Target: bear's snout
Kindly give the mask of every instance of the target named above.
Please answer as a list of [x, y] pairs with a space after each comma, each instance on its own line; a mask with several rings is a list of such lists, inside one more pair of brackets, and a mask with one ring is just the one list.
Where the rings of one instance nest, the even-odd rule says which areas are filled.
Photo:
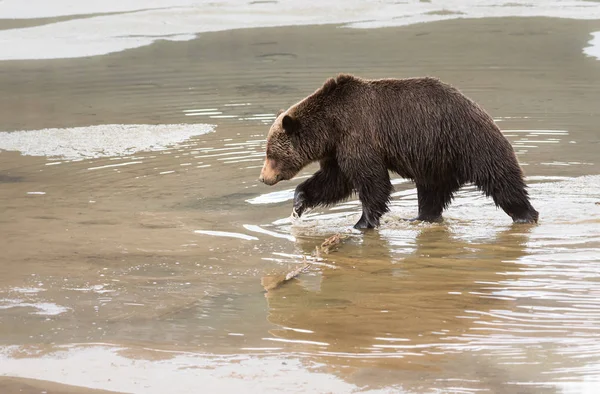
[[275, 161], [271, 159], [266, 159], [259, 178], [259, 181], [265, 184], [270, 186], [274, 185], [279, 182], [282, 178], [276, 169]]
[[260, 181], [265, 184], [270, 186], [274, 185], [280, 181], [280, 177], [279, 176], [274, 179], [266, 179], [261, 176], [260, 178], [259, 176], [259, 181]]

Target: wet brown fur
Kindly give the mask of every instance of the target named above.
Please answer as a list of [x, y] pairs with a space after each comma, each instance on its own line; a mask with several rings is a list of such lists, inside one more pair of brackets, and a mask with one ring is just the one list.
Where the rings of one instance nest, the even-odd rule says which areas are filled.
[[311, 162], [319, 161], [321, 168], [310, 178], [299, 184], [295, 191], [294, 208], [299, 215], [307, 208], [320, 205], [327, 206], [343, 201], [356, 191], [363, 206], [363, 213], [355, 228], [372, 228], [378, 226], [380, 218], [387, 211], [392, 188], [388, 171], [392, 171], [416, 183], [419, 209], [418, 220], [440, 221], [455, 192], [464, 184], [473, 183], [517, 222], [535, 223], [538, 219], [538, 212], [531, 206], [521, 170], [512, 147], [491, 118], [482, 108], [455, 88], [435, 78], [427, 77], [422, 78], [369, 80], [341, 73], [337, 78], [330, 78], [311, 95], [279, 114], [268, 133], [265, 165], [260, 179], [268, 185], [290, 179]]

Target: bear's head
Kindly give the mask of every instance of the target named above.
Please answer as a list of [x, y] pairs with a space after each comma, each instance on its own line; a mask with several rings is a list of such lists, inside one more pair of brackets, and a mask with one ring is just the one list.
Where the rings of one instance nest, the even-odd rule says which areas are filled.
[[342, 95], [341, 82], [346, 82], [355, 78], [351, 76], [341, 75], [336, 79], [330, 78], [317, 90], [312, 94], [286, 110], [280, 110], [270, 129], [267, 137], [266, 156], [259, 180], [268, 185], [274, 185], [282, 180], [290, 180], [295, 176], [306, 166], [312, 162], [322, 159], [335, 150], [335, 139], [336, 127], [343, 116], [342, 111]]
[[291, 110], [286, 111], [281, 110], [269, 131], [267, 139], [266, 156], [259, 180], [268, 185], [273, 185], [282, 180], [288, 180], [293, 178], [301, 169], [312, 161], [306, 151], [302, 146], [302, 137], [300, 134], [300, 120], [293, 114]]

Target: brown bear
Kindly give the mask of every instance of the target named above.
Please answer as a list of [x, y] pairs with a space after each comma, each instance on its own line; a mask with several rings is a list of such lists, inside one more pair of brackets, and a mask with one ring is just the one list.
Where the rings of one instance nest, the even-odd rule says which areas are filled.
[[280, 111], [267, 136], [266, 157], [259, 180], [268, 185], [293, 178], [299, 171], [312, 162], [319, 161], [321, 167], [313, 176], [299, 184], [295, 190], [294, 211], [299, 217], [307, 207], [327, 206], [343, 201], [356, 191], [362, 204], [362, 216], [354, 227], [360, 229], [377, 227], [383, 214], [387, 212], [392, 187], [388, 170], [415, 182], [418, 196], [418, 216], [414, 220], [433, 222], [442, 221], [442, 211], [450, 204], [455, 192], [464, 184], [473, 183], [518, 223], [537, 223], [539, 214], [530, 203], [523, 174], [511, 145], [485, 110], [454, 87], [432, 77], [397, 79], [366, 79], [342, 73], [335, 78], [330, 78], [315, 92], [286, 110]]

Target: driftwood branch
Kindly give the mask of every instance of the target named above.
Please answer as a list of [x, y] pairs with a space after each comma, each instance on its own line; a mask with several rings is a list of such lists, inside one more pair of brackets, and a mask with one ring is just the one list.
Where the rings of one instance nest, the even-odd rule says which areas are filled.
[[[313, 264], [307, 260], [306, 256], [302, 259], [304, 260], [303, 264], [295, 269], [284, 274], [266, 276], [261, 279], [261, 283], [265, 290], [269, 291], [277, 288], [309, 269]], [[320, 246], [315, 247], [314, 257], [320, 257], [324, 254], [328, 254], [332, 251], [334, 251], [345, 237], [340, 234], [336, 234], [326, 239]]]

